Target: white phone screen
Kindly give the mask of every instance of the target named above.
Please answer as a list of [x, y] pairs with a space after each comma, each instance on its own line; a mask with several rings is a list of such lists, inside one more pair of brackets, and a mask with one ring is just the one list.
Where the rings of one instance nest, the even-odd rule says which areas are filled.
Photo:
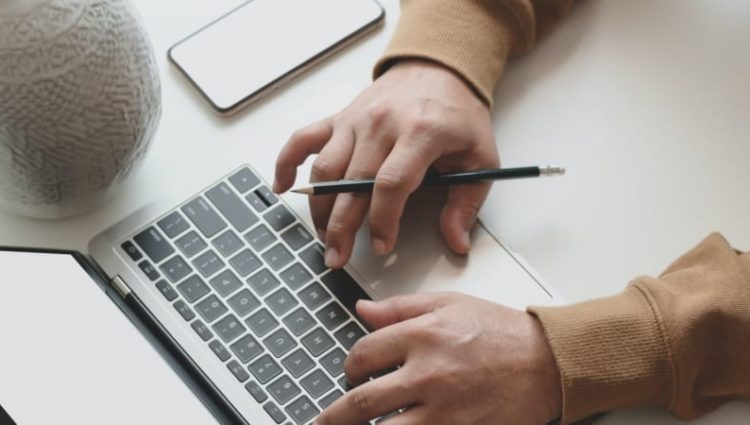
[[305, 67], [321, 55], [381, 22], [384, 13], [382, 7], [374, 0], [252, 0], [239, 8], [175, 45], [170, 51], [170, 58], [177, 65], [220, 112], [228, 112], [260, 95], [274, 84]]

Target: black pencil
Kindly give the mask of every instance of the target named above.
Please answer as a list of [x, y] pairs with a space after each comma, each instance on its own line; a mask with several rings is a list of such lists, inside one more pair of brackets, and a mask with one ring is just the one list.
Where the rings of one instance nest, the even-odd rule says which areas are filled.
[[[548, 166], [541, 166], [495, 169], [488, 169], [455, 173], [427, 175], [420, 186], [465, 184], [485, 181], [553, 176], [566, 174], [563, 167], [546, 165]], [[294, 189], [290, 191], [297, 193], [311, 195], [333, 194], [338, 193], [372, 192], [375, 184], [375, 179], [363, 179], [361, 180], [344, 180], [315, 183], [308, 187]]]

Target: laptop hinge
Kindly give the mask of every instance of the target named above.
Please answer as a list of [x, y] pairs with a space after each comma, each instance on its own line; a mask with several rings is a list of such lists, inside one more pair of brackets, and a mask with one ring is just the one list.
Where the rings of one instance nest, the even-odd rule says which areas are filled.
[[122, 278], [118, 274], [112, 279], [110, 280], [110, 284], [117, 292], [120, 296], [124, 299], [133, 292], [131, 290]]

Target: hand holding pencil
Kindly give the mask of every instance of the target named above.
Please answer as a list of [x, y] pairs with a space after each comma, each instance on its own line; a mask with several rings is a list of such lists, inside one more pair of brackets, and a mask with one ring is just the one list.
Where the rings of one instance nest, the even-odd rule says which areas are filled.
[[[296, 178], [296, 169], [311, 155], [317, 154], [310, 178], [311, 182], [374, 178], [372, 194], [366, 196], [350, 193], [314, 196], [309, 197], [312, 218], [319, 235], [326, 245], [326, 263], [335, 268], [342, 267], [350, 258], [356, 233], [367, 217], [374, 254], [380, 255], [390, 252], [396, 243], [401, 216], [407, 199], [420, 185], [429, 168], [433, 168], [440, 173], [497, 168], [499, 163], [489, 108], [460, 77], [442, 66], [420, 61], [403, 61], [392, 67], [339, 113], [295, 132], [278, 157], [274, 190], [280, 193], [290, 189]], [[449, 186], [446, 204], [434, 206], [442, 209], [439, 225], [448, 246], [457, 253], [467, 253], [470, 246], [469, 232], [475, 223], [477, 214], [490, 189], [490, 182]]]

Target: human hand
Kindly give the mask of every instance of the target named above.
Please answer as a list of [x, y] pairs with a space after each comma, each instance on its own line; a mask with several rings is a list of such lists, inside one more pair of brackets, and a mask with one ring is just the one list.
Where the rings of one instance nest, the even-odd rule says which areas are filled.
[[[440, 65], [422, 61], [410, 61], [396, 64], [339, 113], [295, 132], [278, 157], [274, 190], [278, 193], [288, 190], [295, 181], [296, 169], [309, 155], [319, 153], [312, 167], [311, 181], [326, 181], [344, 179], [376, 178], [373, 194], [347, 194], [310, 196], [311, 215], [319, 235], [326, 244], [326, 265], [336, 268], [342, 267], [350, 258], [356, 232], [368, 213], [373, 249], [378, 256], [391, 252], [397, 238], [400, 218], [409, 195], [416, 190], [431, 165], [440, 172], [471, 170], [497, 167], [499, 163], [489, 109], [457, 75]], [[440, 220], [440, 227], [447, 244], [459, 254], [469, 251], [469, 232], [490, 189], [489, 182], [451, 186]]]
[[[356, 387], [337, 400], [316, 419], [315, 425], [356, 425], [403, 408], [408, 410], [385, 421], [384, 425], [483, 425], [494, 424], [543, 425], [560, 416], [562, 403], [561, 386], [558, 368], [539, 321], [529, 314], [465, 295], [445, 293], [402, 296], [376, 303], [359, 301], [357, 311], [376, 331], [358, 341], [352, 349], [345, 363], [346, 377]], [[397, 370], [370, 381], [367, 377], [398, 366]]]

